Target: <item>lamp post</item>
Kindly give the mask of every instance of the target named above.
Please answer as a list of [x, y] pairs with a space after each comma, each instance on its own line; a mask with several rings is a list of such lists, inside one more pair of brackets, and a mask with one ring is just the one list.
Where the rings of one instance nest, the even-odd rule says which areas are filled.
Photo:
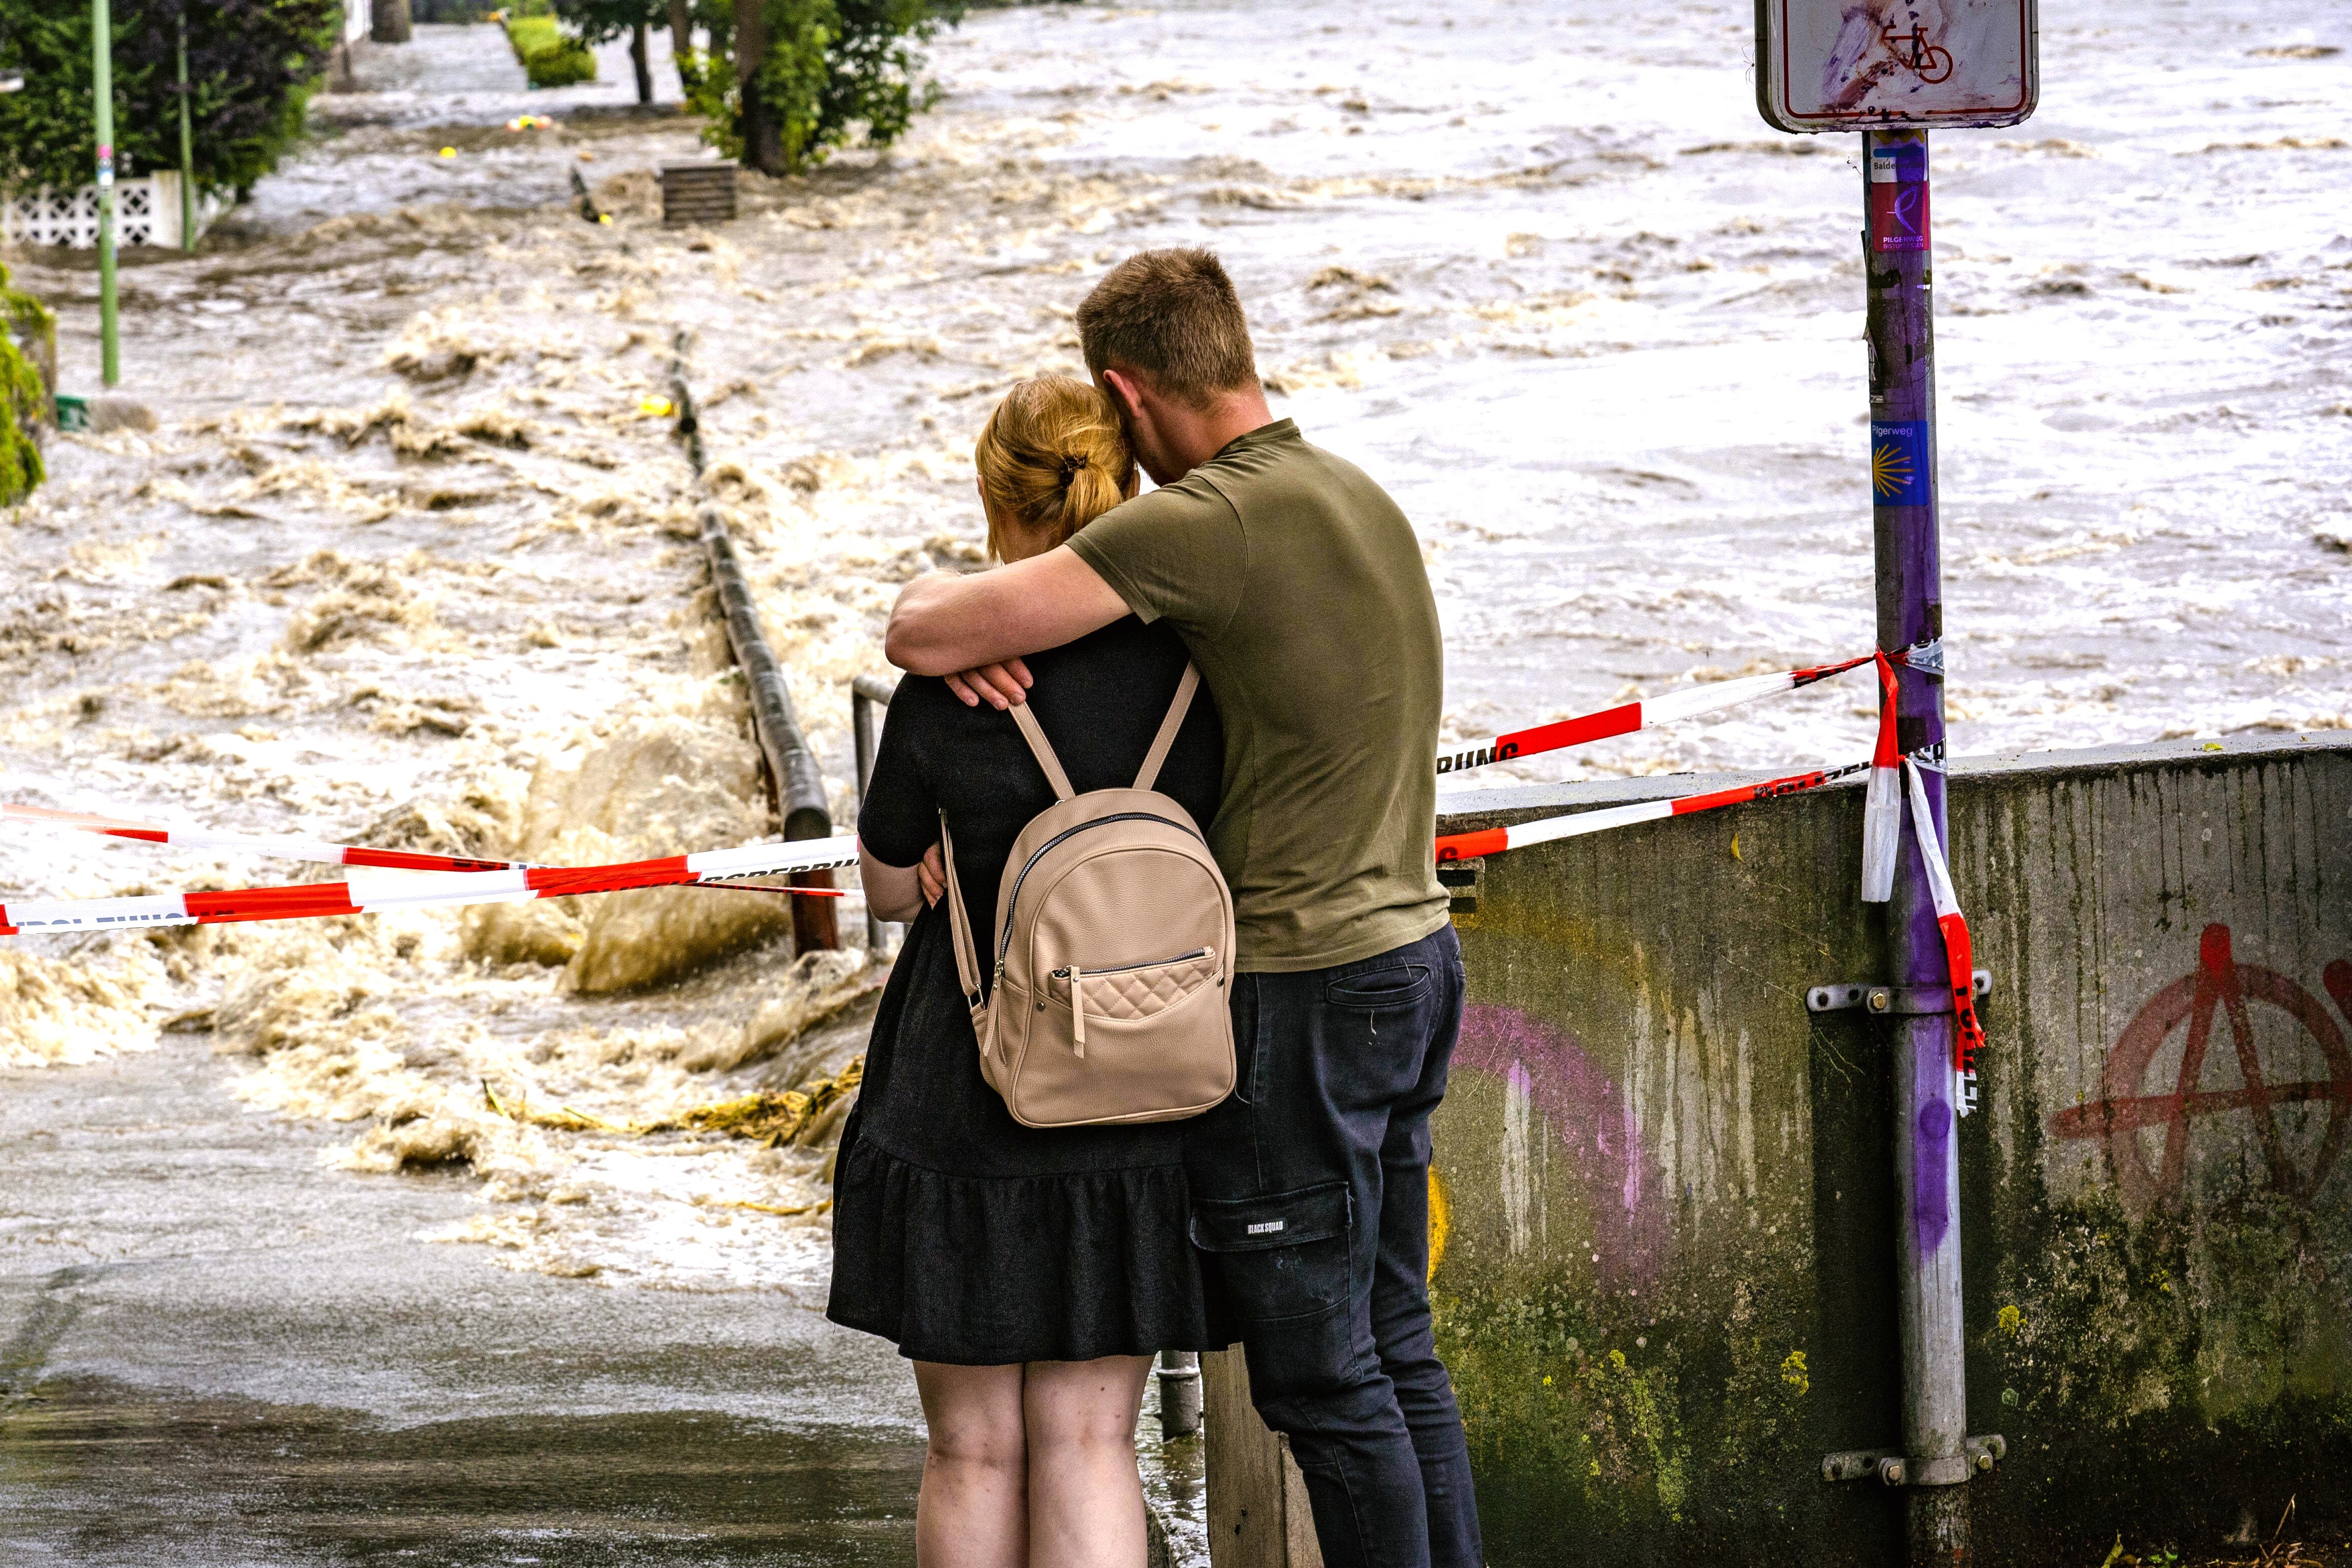
[[192, 123], [188, 71], [186, 14], [184, 8], [177, 18], [176, 75], [179, 96], [181, 247], [184, 253], [194, 251], [195, 239]]
[[120, 382], [114, 217], [114, 136], [110, 48], [110, 18], [109, 0], [92, 0], [93, 37], [93, 84], [100, 290], [101, 380], [110, 389]]

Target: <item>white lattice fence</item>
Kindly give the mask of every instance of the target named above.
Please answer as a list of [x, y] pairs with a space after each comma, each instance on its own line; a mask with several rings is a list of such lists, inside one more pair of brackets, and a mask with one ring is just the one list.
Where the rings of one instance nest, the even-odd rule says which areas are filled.
[[[97, 188], [94, 184], [63, 191], [47, 187], [0, 202], [0, 236], [12, 243], [94, 249], [98, 236]], [[166, 171], [115, 183], [117, 245], [177, 247], [181, 243], [181, 212], [178, 172]], [[199, 235], [226, 206], [219, 198], [206, 195], [196, 203], [196, 227]]]

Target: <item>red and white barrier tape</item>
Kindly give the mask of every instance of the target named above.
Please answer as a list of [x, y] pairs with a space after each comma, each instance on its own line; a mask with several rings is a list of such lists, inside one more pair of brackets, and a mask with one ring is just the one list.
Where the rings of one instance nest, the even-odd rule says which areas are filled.
[[1691, 795], [1573, 814], [1502, 827], [1442, 837], [1436, 840], [1436, 861], [1448, 863], [1536, 844], [1805, 792], [1862, 771], [1863, 764], [1852, 764]]
[[[743, 886], [748, 879], [853, 866], [858, 858], [854, 835], [823, 839], [758, 845], [634, 862], [575, 868], [522, 867], [480, 871], [357, 867], [346, 881], [111, 899], [12, 900], [0, 904], [0, 935], [285, 920], [524, 900], [666, 886]], [[842, 896], [836, 889], [758, 888], [810, 896]]]
[[1500, 761], [1558, 750], [1632, 732], [1726, 709], [1806, 686], [1870, 662], [1871, 655], [1832, 664], [1719, 681], [1473, 742], [1436, 760], [1436, 770], [1441, 775]]
[[10, 804], [0, 804], [0, 820], [184, 848], [250, 853], [281, 859], [397, 869], [479, 872], [519, 868], [530, 863], [493, 858], [466, 858], [340, 845], [297, 837], [248, 835]]
[[1958, 903], [1918, 766], [1906, 762], [1905, 771], [1915, 831], [1919, 841], [1938, 924], [1944, 938], [1955, 1016], [1954, 1058], [1956, 1110], [1963, 1117], [1977, 1106], [1976, 1057], [1986, 1038], [1974, 1007], [1972, 944], [1968, 925]]
[[1880, 653], [1874, 656], [1881, 693], [1878, 729], [1865, 796], [1861, 896], [1864, 902], [1887, 902], [1891, 898], [1900, 838], [1902, 784], [1899, 771], [1902, 759], [1897, 742], [1896, 698], [1898, 687], [1889, 656]]
[[[1940, 679], [1943, 668], [1940, 640], [1930, 640], [1890, 653], [1874, 653], [1819, 666], [1719, 681], [1472, 742], [1436, 758], [1436, 773], [1444, 774], [1626, 734], [1794, 690], [1875, 661], [1880, 668], [1882, 682], [1891, 692], [1892, 665], [1910, 666]], [[1892, 744], [1892, 729], [1887, 730], [1883, 743]]]

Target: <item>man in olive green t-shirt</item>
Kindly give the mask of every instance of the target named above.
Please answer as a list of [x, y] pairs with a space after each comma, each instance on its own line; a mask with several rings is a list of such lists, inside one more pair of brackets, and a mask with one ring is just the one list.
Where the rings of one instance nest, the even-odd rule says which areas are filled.
[[1076, 315], [1089, 369], [1118, 410], [1155, 490], [1119, 506], [1050, 552], [975, 576], [920, 578], [898, 601], [886, 642], [891, 661], [915, 673], [945, 675], [968, 701], [1020, 702], [1029, 678], [1018, 657], [1066, 642], [1130, 613], [1176, 627], [1215, 699], [1225, 733], [1224, 788], [1208, 837], [1235, 896], [1237, 1091], [1187, 1128], [1192, 1237], [1241, 1323], [1255, 1402], [1271, 1427], [1290, 1435], [1330, 1567], [1475, 1568], [1484, 1562], [1463, 1432], [1449, 1380], [1434, 1352], [1426, 1292], [1429, 1115], [1442, 1096], [1464, 1002], [1461, 958], [1434, 869], [1434, 756], [1443, 691], [1441, 633], [1417, 539], [1397, 505], [1356, 467], [1314, 447], [1266, 408], [1239, 299], [1213, 255], [1181, 249], [1134, 255], [1107, 274]]
[[1234, 892], [1240, 970], [1292, 973], [1347, 963], [1408, 944], [1447, 924], [1447, 898], [1433, 875], [1433, 745], [1444, 692], [1439, 626], [1417, 540], [1396, 504], [1354, 466], [1308, 445], [1286, 418], [1237, 437], [1181, 479], [1116, 509], [1069, 540], [1067, 547], [1146, 621], [1167, 618], [1184, 639], [1218, 705], [1225, 739], [1224, 788], [1209, 839]]

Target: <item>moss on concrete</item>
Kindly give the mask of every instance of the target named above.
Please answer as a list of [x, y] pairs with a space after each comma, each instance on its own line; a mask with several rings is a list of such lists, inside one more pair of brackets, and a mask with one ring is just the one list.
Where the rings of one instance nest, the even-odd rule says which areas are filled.
[[1792, 1467], [1809, 1467], [1810, 1352], [1791, 1337], [1789, 1311], [1759, 1312], [1756, 1292], [1745, 1281], [1733, 1284], [1718, 1316], [1633, 1322], [1601, 1321], [1586, 1293], [1549, 1285], [1523, 1293], [1438, 1289], [1433, 1294], [1440, 1352], [1453, 1373], [1479, 1479], [1490, 1553], [1496, 1563], [1551, 1561], [1568, 1542], [1607, 1542], [1607, 1557], [1684, 1562], [1764, 1533], [1785, 1536], [1792, 1526], [1779, 1481]]
[[[1435, 1142], [1451, 1198], [1448, 1247], [1433, 1287], [1441, 1344], [1463, 1403], [1494, 1564], [1888, 1562], [1902, 1554], [1900, 1493], [1820, 1480], [1824, 1453], [1895, 1446], [1901, 1398], [1894, 1331], [1895, 1188], [1882, 1025], [1858, 1013], [1807, 1016], [1803, 986], [1881, 973], [1875, 919], [1853, 902], [1859, 800], [1833, 790], [1752, 813], [1572, 840], [1489, 859], [1465, 943], [1474, 1004]], [[2293, 1493], [2314, 1529], [2352, 1526], [2352, 1131], [2335, 1136], [2336, 1027], [2352, 1021], [2352, 859], [2340, 852], [2352, 805], [2352, 747], [2302, 741], [2210, 753], [2154, 751], [1954, 776], [1952, 856], [1981, 963], [1994, 972], [1982, 1113], [1959, 1131], [1971, 1432], [2007, 1437], [2008, 1462], [1969, 1488], [1979, 1567], [2101, 1561], [2117, 1537], [2209, 1553], [2255, 1517], [2266, 1532]], [[2217, 1022], [2187, 1121], [2146, 1120], [2145, 1098], [2177, 1092], [2182, 1023], [2153, 1058], [2120, 1054], [2123, 1036], [2200, 970], [2200, 931], [2218, 923], [2232, 931], [2238, 963], [2270, 973], [2245, 1041]], [[2275, 1138], [2228, 1091], [2252, 1059], [2270, 1081], [2303, 1080], [2275, 1109]], [[2077, 1108], [2114, 1100], [2137, 1117], [2120, 1136]], [[1524, 815], [1609, 802], [1591, 785], [1573, 802], [1528, 802]], [[2278, 1000], [2292, 984], [2312, 996], [2301, 1026]], [[2188, 1138], [2186, 1162], [2164, 1163], [2165, 1140]]]

